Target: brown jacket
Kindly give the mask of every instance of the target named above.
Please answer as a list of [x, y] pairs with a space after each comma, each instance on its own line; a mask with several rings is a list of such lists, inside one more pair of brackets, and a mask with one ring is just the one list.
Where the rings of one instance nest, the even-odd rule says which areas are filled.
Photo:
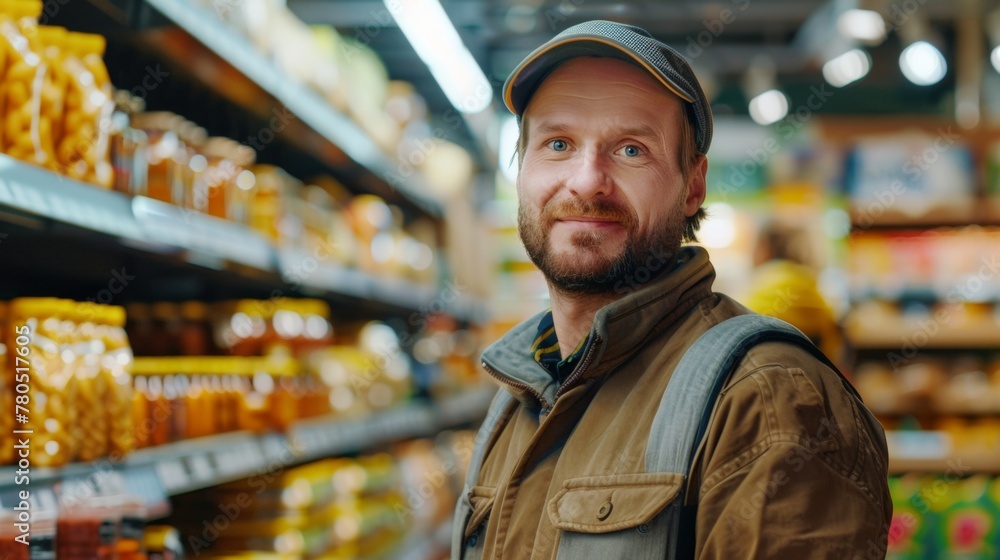
[[[510, 418], [489, 443], [478, 481], [469, 494], [474, 510], [466, 527], [464, 551], [452, 557], [523, 560], [556, 558], [562, 526], [586, 532], [601, 519], [627, 529], [663, 506], [662, 478], [645, 474], [644, 455], [651, 424], [671, 374], [687, 347], [712, 325], [748, 311], [728, 297], [711, 292], [715, 272], [704, 249], [686, 247], [684, 261], [676, 270], [598, 311], [585, 358], [561, 388], [527, 352], [536, 331], [538, 316], [521, 324], [483, 353], [484, 366], [518, 401]], [[758, 344], [745, 357], [721, 395], [715, 417], [688, 480], [689, 504], [697, 500], [696, 557], [723, 559], [777, 558], [864, 559], [884, 557], [892, 509], [887, 486], [887, 454], [883, 429], [865, 407], [843, 385], [840, 377], [803, 350], [781, 342]], [[572, 509], [559, 507], [557, 493], [584, 484], [598, 486], [590, 504], [584, 492]]]

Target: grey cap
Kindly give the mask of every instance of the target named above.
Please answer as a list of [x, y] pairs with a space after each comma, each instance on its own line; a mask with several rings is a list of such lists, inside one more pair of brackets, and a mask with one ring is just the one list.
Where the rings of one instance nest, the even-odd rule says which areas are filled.
[[687, 61], [675, 50], [654, 38], [646, 31], [638, 27], [602, 20], [595, 20], [573, 26], [563, 31], [528, 55], [511, 73], [504, 86], [504, 103], [513, 114], [521, 116], [530, 99], [543, 80], [561, 63], [571, 58], [582, 56], [601, 56], [618, 58], [637, 65], [646, 70], [669, 90], [684, 101], [687, 115], [695, 130], [696, 146], [699, 154], [706, 154], [711, 143], [713, 128], [711, 108], [699, 82]]

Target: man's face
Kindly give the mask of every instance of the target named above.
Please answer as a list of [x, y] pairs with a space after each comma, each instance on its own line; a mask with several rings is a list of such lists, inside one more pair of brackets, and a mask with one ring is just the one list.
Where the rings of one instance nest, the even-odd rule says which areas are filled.
[[580, 57], [562, 64], [538, 87], [521, 120], [527, 136], [518, 182], [519, 206], [518, 229], [529, 255], [553, 286], [567, 293], [613, 294], [640, 267], [654, 261], [667, 268], [666, 259], [678, 252], [686, 216], [694, 215], [704, 198], [704, 169], [692, 169], [692, 180], [685, 183], [677, 155], [681, 140], [680, 123], [685, 117], [681, 102], [645, 71], [613, 58]]

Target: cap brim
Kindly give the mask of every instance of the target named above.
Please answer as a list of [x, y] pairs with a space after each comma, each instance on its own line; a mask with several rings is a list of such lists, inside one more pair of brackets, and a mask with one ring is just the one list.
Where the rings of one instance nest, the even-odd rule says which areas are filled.
[[[583, 56], [608, 56], [632, 62], [645, 69], [670, 91], [688, 103], [694, 103], [693, 98], [685, 93], [648, 62], [626, 47], [604, 37], [589, 35], [577, 35], [543, 45], [534, 51], [513, 70], [505, 85], [504, 92], [504, 103], [512, 113], [519, 115], [523, 112], [527, 100], [545, 77], [557, 66], [568, 59]], [[521, 93], [515, 96], [515, 90]]]

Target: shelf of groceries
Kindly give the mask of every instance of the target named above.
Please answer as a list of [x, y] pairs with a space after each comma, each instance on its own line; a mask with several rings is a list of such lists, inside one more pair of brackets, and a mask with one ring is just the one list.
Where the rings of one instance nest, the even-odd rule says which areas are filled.
[[[430, 283], [428, 275], [408, 274], [399, 270], [387, 275], [385, 267], [369, 266], [370, 273], [342, 263], [351, 262], [343, 253], [353, 251], [347, 245], [361, 246], [343, 236], [334, 247], [332, 239], [315, 238], [313, 244], [281, 245], [251, 227], [144, 196], [130, 196], [117, 192], [100, 189], [55, 174], [0, 154], [0, 206], [21, 212], [102, 233], [152, 253], [183, 253], [187, 261], [194, 263], [215, 263], [217, 268], [225, 268], [225, 263], [234, 263], [277, 274], [283, 279], [321, 292], [380, 302], [410, 310], [427, 309], [433, 303], [436, 310], [447, 312], [463, 320], [482, 322], [487, 315], [484, 302], [460, 293], [450, 293], [445, 297]], [[377, 199], [362, 196], [367, 211], [388, 213], [390, 209]], [[427, 246], [413, 242], [409, 250], [430, 252]]]
[[[145, 503], [158, 503], [169, 497], [241, 479], [265, 472], [275, 463], [285, 468], [323, 458], [354, 454], [406, 439], [435, 436], [439, 432], [477, 422], [484, 416], [495, 391], [492, 386], [430, 401], [414, 401], [380, 412], [353, 419], [319, 417], [295, 422], [282, 433], [255, 433], [251, 431], [239, 431], [163, 444], [138, 450], [118, 462], [96, 460], [85, 463], [73, 463], [60, 467], [40, 468], [28, 471], [32, 490], [37, 492], [60, 481], [95, 477], [108, 470], [118, 471], [130, 487], [144, 488]], [[17, 466], [0, 467], [0, 501], [17, 489]]]
[[[317, 62], [328, 75], [325, 83], [317, 83], [311, 87], [279, 66], [251, 42], [249, 33], [242, 35], [231, 22], [243, 21], [240, 13], [243, 8], [237, 3], [220, 11], [216, 2], [201, 3], [190, 0], [144, 0], [149, 4], [269, 94], [298, 120], [310, 127], [352, 159], [405, 195], [424, 210], [435, 215], [440, 215], [442, 211], [440, 202], [431, 197], [425, 180], [418, 174], [401, 173], [401, 161], [393, 161], [369, 133], [347, 115], [330, 103], [330, 97], [339, 98], [345, 94], [332, 92], [326, 97], [318, 90], [341, 87], [339, 84], [329, 85], [329, 80], [345, 72], [329, 60]], [[295, 54], [300, 60], [298, 67], [314, 62], [316, 48], [306, 47]], [[306, 39], [297, 38], [288, 48], [299, 48]], [[357, 57], [362, 57], [360, 46], [356, 47]], [[275, 58], [282, 58], [281, 53], [275, 53]], [[277, 22], [267, 22], [277, 28]], [[257, 34], [256, 40], [261, 40], [261, 34]], [[283, 48], [275, 44], [275, 49]], [[287, 18], [279, 17], [282, 22]]]

